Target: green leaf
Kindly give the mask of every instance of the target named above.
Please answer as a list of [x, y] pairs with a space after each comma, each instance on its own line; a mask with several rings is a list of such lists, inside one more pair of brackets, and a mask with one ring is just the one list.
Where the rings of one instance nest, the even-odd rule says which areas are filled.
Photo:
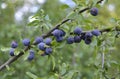
[[36, 20], [32, 21], [33, 22], [28, 23], [28, 26], [38, 26], [40, 22], [37, 18]]
[[73, 76], [77, 73], [79, 72], [77, 71], [71, 71], [62, 78], [64, 79], [72, 79]]
[[65, 4], [61, 6], [61, 9], [65, 9], [70, 7], [69, 6]]
[[34, 79], [38, 79], [38, 77], [32, 73], [30, 72], [26, 72], [26, 73], [30, 78]]
[[12, 48], [8, 47], [10, 48], [6, 47], [1, 47], [1, 49], [0, 49], [2, 52], [6, 52], [10, 50]]
[[53, 71], [55, 67], [55, 60], [54, 56], [50, 55], [52, 62], [53, 68], [52, 66]]

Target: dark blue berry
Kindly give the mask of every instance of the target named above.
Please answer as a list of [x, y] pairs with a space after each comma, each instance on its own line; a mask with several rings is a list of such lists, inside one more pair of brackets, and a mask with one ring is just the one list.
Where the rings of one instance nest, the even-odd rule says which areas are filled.
[[52, 53], [52, 48], [48, 47], [50, 48], [46, 48], [45, 50], [45, 54], [48, 55]]
[[38, 43], [43, 42], [43, 37], [36, 37], [35, 42], [35, 44], [40, 44]]
[[16, 49], [11, 48], [13, 49], [9, 49], [11, 50], [9, 52], [10, 56], [14, 56], [14, 50]]
[[68, 37], [67, 39], [67, 43], [70, 44], [74, 43], [74, 37]]
[[35, 51], [31, 50], [29, 52], [28, 60], [30, 60], [30, 61], [34, 59], [34, 52]]
[[90, 11], [91, 15], [96, 16], [98, 15], [98, 9], [96, 8], [92, 8]]
[[13, 48], [17, 48], [18, 47], [18, 43], [14, 41], [12, 41], [11, 46]]
[[62, 42], [63, 41], [63, 37], [56, 37], [56, 41], [58, 42]]
[[77, 26], [74, 30], [74, 34], [80, 35], [82, 33], [82, 29], [78, 27]]
[[45, 43], [42, 42], [38, 44], [38, 47], [39, 49], [44, 51], [45, 49]]
[[26, 38], [27, 39], [23, 39], [22, 42], [24, 45], [25, 46], [29, 46], [30, 44], [30, 39]]
[[81, 41], [81, 37], [79, 36], [74, 36], [74, 41], [75, 43], [79, 43]]
[[87, 38], [83, 41], [85, 41], [85, 44], [89, 44], [93, 41], [92, 40], [91, 38]]
[[61, 37], [66, 35], [65, 31], [61, 29], [58, 31], [60, 31], [60, 35]]
[[96, 29], [91, 32], [91, 33], [96, 36], [98, 36], [102, 33], [98, 30]]
[[52, 33], [55, 37], [60, 37], [60, 30], [59, 29], [55, 29]]
[[85, 37], [86, 38], [92, 38], [92, 36], [93, 36], [91, 32], [86, 32]]
[[85, 40], [85, 34], [82, 34], [81, 37], [82, 40]]
[[50, 38], [46, 38], [45, 41], [46, 46], [47, 45], [51, 45], [52, 39]]

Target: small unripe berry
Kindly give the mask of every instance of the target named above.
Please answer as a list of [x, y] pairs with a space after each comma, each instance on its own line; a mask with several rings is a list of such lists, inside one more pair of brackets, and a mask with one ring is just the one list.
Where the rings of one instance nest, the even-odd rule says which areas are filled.
[[56, 41], [58, 42], [62, 42], [63, 38], [64, 37], [56, 37]]
[[93, 36], [91, 32], [86, 32], [85, 37], [86, 38], [92, 38], [92, 36]]
[[52, 48], [48, 47], [50, 48], [46, 48], [45, 50], [45, 54], [48, 55], [51, 53], [52, 53]]
[[11, 50], [9, 52], [10, 56], [14, 56], [14, 50], [16, 49], [11, 48], [13, 49], [9, 49]]
[[44, 51], [45, 49], [45, 43], [42, 42], [38, 44], [38, 47], [39, 49]]
[[91, 15], [96, 16], [98, 15], [98, 9], [96, 8], [92, 8], [90, 11]]
[[67, 43], [70, 44], [74, 43], [74, 37], [68, 37], [67, 39]]
[[46, 46], [47, 45], [51, 45], [52, 39], [50, 38], [46, 38], [45, 41]]
[[38, 43], [43, 42], [43, 37], [36, 37], [35, 42], [35, 44], [40, 44]]
[[84, 40], [85, 44], [89, 44], [93, 41], [92, 40], [91, 38], [87, 38]]
[[82, 29], [78, 27], [77, 26], [74, 30], [74, 34], [80, 35], [82, 33]]
[[14, 41], [12, 41], [11, 46], [13, 48], [17, 48], [18, 47], [18, 43]]
[[74, 41], [75, 43], [79, 43], [81, 41], [81, 37], [79, 36], [74, 36]]
[[30, 61], [34, 59], [34, 52], [35, 51], [31, 50], [29, 52], [28, 60], [30, 60]]
[[98, 30], [96, 29], [91, 32], [91, 33], [96, 36], [98, 36], [102, 33]]
[[22, 42], [24, 45], [25, 46], [29, 46], [30, 44], [30, 39], [26, 38], [27, 39], [23, 39]]

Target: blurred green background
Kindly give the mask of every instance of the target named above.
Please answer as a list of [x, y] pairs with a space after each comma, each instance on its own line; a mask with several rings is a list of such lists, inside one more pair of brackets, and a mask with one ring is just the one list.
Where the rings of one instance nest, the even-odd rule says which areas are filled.
[[[91, 16], [88, 11], [85, 12], [79, 15], [76, 13], [80, 10], [92, 4], [93, 2], [93, 4], [98, 0], [43, 0], [0, 0], [0, 65], [1, 65], [10, 58], [9, 54], [10, 44], [12, 40], [16, 40], [19, 44], [19, 46], [18, 51], [19, 51], [25, 47], [21, 44], [21, 40], [24, 38], [30, 38], [32, 41], [36, 36], [40, 36], [44, 33], [48, 33], [47, 32], [64, 18], [67, 16], [67, 18], [71, 18], [76, 19], [72, 22], [67, 23], [63, 25], [62, 25], [61, 29], [65, 29], [67, 33], [71, 32], [76, 26], [83, 28], [83, 30], [92, 30], [96, 28], [101, 29], [112, 27], [119, 26], [120, 23], [118, 19], [120, 18], [119, 13], [120, 15], [120, 9], [119, 11], [120, 4], [119, 0], [104, 0], [102, 4], [100, 5], [93, 5], [93, 7], [97, 7], [99, 10], [99, 15], [95, 17]], [[120, 79], [120, 60], [119, 62], [120, 56], [120, 52], [119, 54], [120, 48], [120, 43], [119, 38], [115, 38], [116, 32], [111, 32], [109, 33], [105, 33], [99, 37], [95, 37], [94, 36], [93, 41], [90, 45], [86, 45], [83, 41], [81, 43], [77, 44], [69, 45], [64, 42], [59, 44], [55, 44], [58, 46], [53, 46], [54, 51], [52, 55], [52, 56], [47, 57], [49, 56], [42, 57], [39, 52], [36, 52], [36, 55], [34, 60], [30, 62], [26, 60], [26, 58], [28, 54], [27, 53], [21, 57], [16, 61], [10, 65], [7, 69], [0, 71], [0, 79], [108, 79]], [[104, 59], [105, 57], [104, 63], [104, 67], [102, 70], [102, 55], [104, 52]], [[40, 22], [33, 22], [35, 18], [33, 17], [37, 17]], [[76, 12], [70, 14], [74, 8], [76, 8]], [[67, 36], [69, 35], [68, 33]]]

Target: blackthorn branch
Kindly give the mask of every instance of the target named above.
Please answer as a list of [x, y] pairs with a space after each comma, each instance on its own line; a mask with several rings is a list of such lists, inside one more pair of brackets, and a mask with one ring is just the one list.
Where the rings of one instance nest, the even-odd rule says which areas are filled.
[[[23, 43], [26, 47], [24, 48], [24, 51], [22, 51], [19, 54], [12, 57], [6, 61], [6, 62], [0, 66], [0, 71], [5, 68], [7, 66], [16, 61], [20, 57], [24, 54], [24, 52], [28, 51], [31, 48], [31, 46], [29, 46], [30, 45], [29, 40], [27, 40], [27, 44], [26, 44], [26, 40], [23, 41]], [[66, 18], [64, 19], [59, 23], [55, 27], [50, 30], [45, 34], [42, 35], [42, 37], [43, 39], [52, 35], [52, 33], [55, 29], [58, 29], [62, 25], [65, 23], [69, 21], [72, 21], [72, 19], [67, 19]], [[87, 7], [79, 11], [78, 13], [82, 13], [85, 12], [86, 10], [89, 10], [91, 8]], [[102, 32], [110, 32], [111, 31], [111, 28], [107, 28], [107, 29], [100, 30], [101, 34]], [[47, 48], [47, 49], [45, 49], [45, 52], [48, 54], [52, 52], [52, 48]], [[97, 4], [102, 2], [103, 0], [100, 0], [97, 2]], [[36, 41], [35, 42], [33, 42], [33, 45], [36, 45], [37, 44]], [[37, 40], [37, 42], [39, 42], [39, 39]], [[83, 32], [84, 35], [86, 32]], [[115, 31], [116, 29], [114, 29]], [[112, 31], [113, 31], [113, 30]], [[32, 44], [31, 44], [32, 45]]]

